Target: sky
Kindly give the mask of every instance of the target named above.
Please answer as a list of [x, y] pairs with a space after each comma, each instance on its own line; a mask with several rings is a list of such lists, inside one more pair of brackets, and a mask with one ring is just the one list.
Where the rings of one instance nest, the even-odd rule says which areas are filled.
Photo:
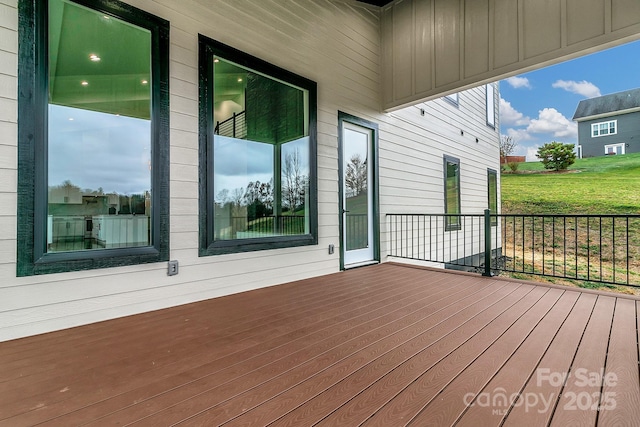
[[538, 160], [535, 156], [537, 149], [545, 143], [555, 141], [565, 143], [577, 144], [577, 123], [572, 121], [577, 105], [581, 100], [640, 87], [640, 40], [559, 64], [505, 79], [500, 82], [500, 125], [501, 135], [511, 136], [518, 143], [513, 155], [526, 155], [529, 162]]
[[49, 136], [48, 181], [50, 186], [62, 185], [66, 180], [83, 189], [97, 190], [102, 187], [104, 193], [133, 194], [141, 194], [151, 189], [150, 155], [151, 147], [150, 139], [151, 135], [150, 121], [146, 120], [50, 104], [49, 109]]

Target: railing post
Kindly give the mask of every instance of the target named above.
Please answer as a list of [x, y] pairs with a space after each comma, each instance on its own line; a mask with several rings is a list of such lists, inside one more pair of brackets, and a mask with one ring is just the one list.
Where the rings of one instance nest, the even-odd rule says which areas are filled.
[[234, 111], [233, 116], [233, 121], [232, 126], [233, 138], [236, 138], [236, 114]]
[[485, 250], [484, 259], [485, 257], [484, 266], [484, 271], [482, 275], [488, 277], [492, 277], [493, 275], [491, 271], [491, 260], [492, 256], [491, 251], [492, 246], [491, 237], [491, 212], [489, 209], [485, 209], [484, 212]]

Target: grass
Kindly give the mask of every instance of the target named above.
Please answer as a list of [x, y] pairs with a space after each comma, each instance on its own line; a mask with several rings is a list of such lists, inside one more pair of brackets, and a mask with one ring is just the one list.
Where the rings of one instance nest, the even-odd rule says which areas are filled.
[[[517, 173], [502, 173], [502, 214], [601, 214], [640, 214], [640, 153], [621, 156], [607, 156], [577, 160], [568, 171], [559, 173], [546, 171], [540, 162], [521, 163]], [[585, 234], [584, 224], [575, 224], [567, 229], [570, 235], [569, 246], [563, 248], [570, 259], [575, 259], [576, 263], [571, 266], [579, 277], [589, 270], [589, 263], [595, 261], [603, 267], [594, 275], [603, 274], [610, 281], [614, 269], [618, 275], [626, 275], [618, 269], [627, 262], [626, 254], [620, 252], [628, 243], [631, 283], [640, 283], [640, 224], [637, 219], [629, 222], [629, 243], [618, 237], [612, 241], [613, 229], [618, 236], [626, 227], [618, 222], [614, 229], [610, 220], [597, 221], [591, 224], [591, 234]], [[512, 262], [529, 263], [532, 270], [538, 271], [543, 254], [549, 259], [558, 244], [552, 226], [547, 223], [543, 227], [539, 218], [535, 225], [535, 235], [526, 237], [527, 256], [518, 256]], [[588, 288], [611, 289], [611, 287], [583, 280], [572, 282], [578, 286]], [[514, 242], [516, 253], [522, 250], [522, 242]], [[618, 258], [621, 254], [624, 258], [611, 264], [611, 258]], [[614, 245], [619, 254], [612, 253]], [[505, 229], [506, 234], [510, 236], [510, 230]], [[530, 243], [536, 240], [533, 249]], [[623, 292], [630, 293], [627, 287]], [[555, 282], [559, 279], [547, 279]], [[507, 255], [512, 248], [507, 248]], [[507, 228], [512, 226], [507, 222]]]
[[501, 177], [502, 203], [502, 213], [542, 214], [640, 214], [640, 152], [621, 156], [607, 156], [578, 160], [565, 172], [558, 173], [545, 171], [541, 162], [529, 162], [521, 163], [517, 173], [503, 173]]

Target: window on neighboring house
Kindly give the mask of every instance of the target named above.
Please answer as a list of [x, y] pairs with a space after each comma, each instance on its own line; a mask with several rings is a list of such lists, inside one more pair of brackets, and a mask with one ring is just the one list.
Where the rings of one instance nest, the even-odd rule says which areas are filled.
[[316, 172], [316, 83], [200, 35], [200, 138], [201, 186], [200, 214], [202, 218], [200, 232], [200, 255], [209, 255], [305, 245], [317, 243]]
[[486, 122], [489, 127], [495, 128], [495, 88], [493, 83], [485, 85], [486, 89]]
[[78, 3], [68, 0], [20, 2], [21, 24], [19, 94], [18, 226], [20, 238], [18, 242], [18, 276], [153, 262], [168, 260], [168, 174], [169, 170], [168, 151], [169, 119], [168, 96], [168, 22], [118, 1], [108, 0]]
[[617, 134], [617, 120], [613, 120], [611, 121], [596, 123], [592, 124], [591, 127], [592, 133], [592, 137], [596, 137]]
[[443, 98], [448, 101], [454, 105], [457, 106], [459, 105], [459, 98], [458, 93], [455, 93], [444, 96], [446, 97]]
[[461, 227], [461, 220], [459, 215], [461, 211], [460, 180], [460, 163], [459, 159], [444, 155], [444, 179], [445, 183], [444, 187], [445, 203], [445, 214], [447, 214], [445, 224], [447, 231], [454, 230], [459, 230]]
[[[488, 169], [488, 208], [491, 212], [491, 215], [498, 215], [498, 194], [497, 175], [497, 171], [492, 169]], [[491, 219], [491, 225], [493, 226], [497, 225], [497, 218], [492, 216]]]
[[608, 155], [621, 155], [625, 154], [625, 144], [623, 143], [619, 143], [617, 144], [613, 144], [605, 145], [605, 154]]

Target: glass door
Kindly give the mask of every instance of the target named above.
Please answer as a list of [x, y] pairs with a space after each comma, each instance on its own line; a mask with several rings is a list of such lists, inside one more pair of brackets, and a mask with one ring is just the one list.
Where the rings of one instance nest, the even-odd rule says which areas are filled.
[[344, 121], [343, 125], [342, 146], [342, 188], [343, 208], [342, 212], [344, 259], [345, 266], [369, 262], [374, 260], [373, 212], [373, 184], [371, 162], [372, 130]]

